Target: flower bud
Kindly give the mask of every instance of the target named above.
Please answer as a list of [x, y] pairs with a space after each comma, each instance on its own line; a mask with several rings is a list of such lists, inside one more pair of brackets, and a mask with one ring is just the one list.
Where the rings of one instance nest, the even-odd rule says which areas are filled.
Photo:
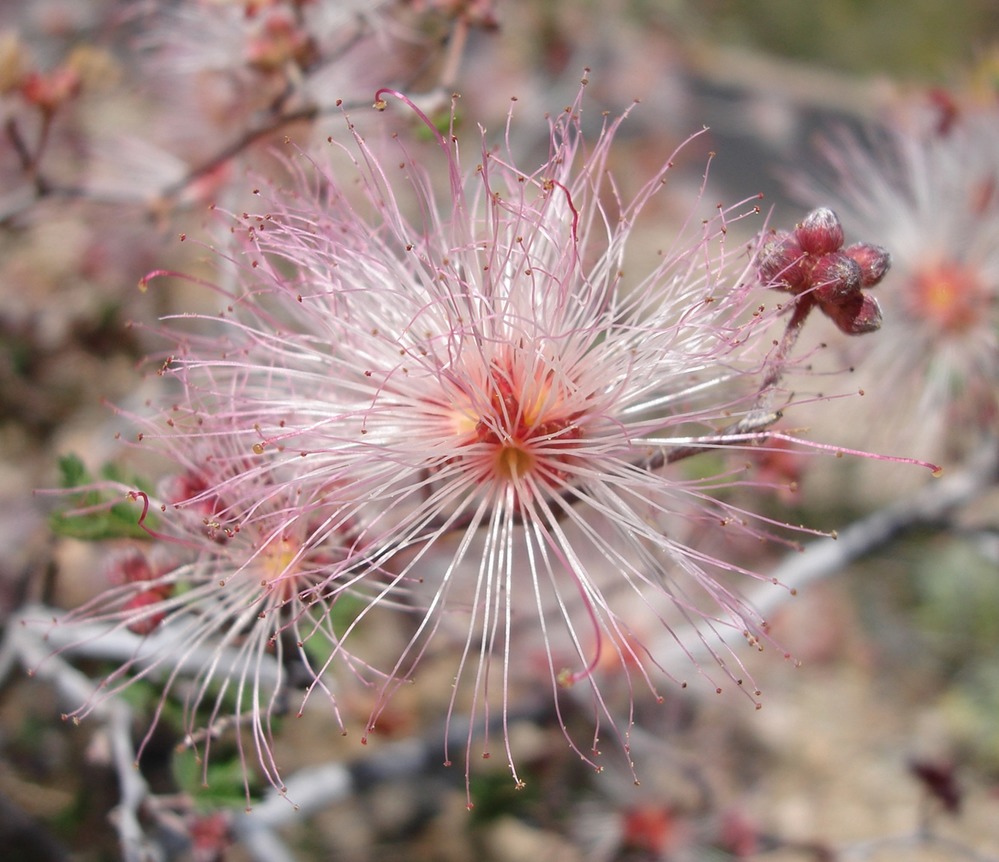
[[136, 552], [120, 558], [116, 569], [124, 583], [131, 583], [154, 580], [156, 575], [145, 554]]
[[880, 328], [882, 320], [882, 313], [879, 305], [873, 297], [858, 292], [841, 304], [836, 305], [824, 306], [823, 309], [841, 331], [850, 335], [858, 335], [876, 331]]
[[147, 590], [134, 595], [123, 605], [122, 610], [130, 620], [127, 624], [128, 630], [137, 635], [148, 635], [157, 629], [165, 618], [166, 614], [164, 610], [157, 610], [150, 612], [148, 609], [161, 603], [163, 599], [162, 594], [155, 590]]
[[815, 296], [821, 303], [840, 304], [859, 292], [862, 279], [861, 265], [843, 253], [835, 252], [821, 256], [816, 262], [811, 272], [811, 283], [816, 287]]
[[80, 76], [74, 69], [64, 66], [47, 73], [32, 72], [25, 76], [21, 84], [21, 96], [29, 103], [34, 105], [47, 114], [52, 114], [62, 105], [79, 95], [82, 86]]
[[844, 250], [844, 254], [859, 264], [861, 271], [861, 287], [870, 287], [880, 282], [888, 271], [891, 265], [891, 254], [881, 246], [868, 243], [858, 242]]
[[839, 220], [835, 213], [827, 208], [818, 208], [809, 213], [801, 223], [796, 227], [795, 235], [801, 248], [807, 253], [817, 255], [826, 254], [840, 249], [844, 240], [844, 232]]
[[758, 271], [761, 279], [767, 286], [797, 292], [806, 287], [807, 277], [807, 269], [805, 265], [805, 256], [795, 236], [783, 231], [776, 233], [763, 244], [757, 259]]

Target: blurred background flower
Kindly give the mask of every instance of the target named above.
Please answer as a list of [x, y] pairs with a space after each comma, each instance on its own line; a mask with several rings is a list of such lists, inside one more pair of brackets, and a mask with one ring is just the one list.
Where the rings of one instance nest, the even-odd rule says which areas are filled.
[[817, 171], [797, 181], [801, 194], [832, 207], [851, 229], [878, 236], [878, 241], [892, 250], [892, 270], [875, 292], [884, 307], [883, 337], [860, 346], [850, 344], [850, 356], [858, 368], [858, 383], [872, 397], [879, 416], [868, 438], [910, 446], [925, 457], [959, 458], [986, 438], [995, 439], [999, 418], [999, 158], [994, 144], [999, 134], [999, 107], [992, 105], [975, 109], [952, 106], [953, 112], [914, 128], [899, 121], [885, 129], [874, 129], [868, 141], [847, 133], [825, 139], [822, 149], [829, 165], [824, 175]]

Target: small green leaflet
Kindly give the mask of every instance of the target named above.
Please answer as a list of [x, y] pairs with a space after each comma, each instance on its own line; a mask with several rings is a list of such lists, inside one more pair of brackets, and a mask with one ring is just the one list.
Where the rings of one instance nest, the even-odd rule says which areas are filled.
[[[111, 463], [102, 466], [99, 477], [92, 476], [77, 455], [71, 454], [59, 458], [60, 487], [68, 491], [79, 490], [65, 495], [65, 502], [49, 515], [49, 526], [55, 535], [89, 541], [125, 538], [149, 538], [149, 533], [138, 523], [143, 508], [141, 502], [127, 499], [125, 493], [117, 494], [100, 486], [106, 483], [117, 483], [149, 494], [148, 484], [126, 474], [117, 466]], [[155, 519], [150, 513], [145, 520], [145, 527], [155, 530]], [[87, 510], [81, 514], [77, 510]]]

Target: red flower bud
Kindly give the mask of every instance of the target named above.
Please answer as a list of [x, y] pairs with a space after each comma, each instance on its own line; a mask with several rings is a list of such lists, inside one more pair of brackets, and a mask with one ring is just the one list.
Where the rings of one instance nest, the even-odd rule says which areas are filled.
[[868, 243], [858, 242], [845, 249], [843, 253], [859, 264], [862, 273], [861, 282], [861, 287], [870, 287], [880, 282], [886, 274], [891, 266], [891, 254], [881, 246]]
[[858, 292], [841, 304], [824, 306], [821, 309], [831, 318], [839, 329], [848, 335], [858, 335], [876, 331], [880, 328], [882, 320], [882, 313], [879, 305], [873, 297]]
[[844, 232], [839, 220], [835, 213], [827, 208], [818, 208], [809, 213], [801, 223], [796, 227], [795, 235], [801, 248], [807, 253], [818, 255], [825, 254], [839, 250], [844, 241]]
[[77, 96], [81, 91], [82, 83], [79, 73], [70, 66], [63, 66], [46, 73], [32, 72], [27, 75], [20, 86], [24, 99], [48, 114], [54, 113], [60, 106]]
[[816, 289], [816, 298], [822, 303], [840, 304], [859, 292], [861, 286], [862, 274], [860, 265], [844, 253], [835, 252], [821, 256], [816, 262], [811, 272], [811, 283]]
[[137, 635], [146, 635], [156, 630], [164, 620], [166, 615], [164, 610], [158, 610], [152, 613], [147, 613], [145, 609], [158, 604], [164, 599], [161, 592], [155, 589], [141, 592], [134, 595], [124, 604], [122, 610], [128, 614], [134, 613], [135, 617], [128, 622], [127, 629]]
[[807, 285], [807, 273], [806, 258], [796, 238], [790, 233], [781, 231], [776, 233], [763, 244], [757, 259], [758, 270], [761, 279], [768, 287], [798, 292]]
[[153, 580], [156, 575], [145, 554], [137, 551], [126, 554], [114, 561], [114, 566], [111, 577], [124, 583], [133, 583]]

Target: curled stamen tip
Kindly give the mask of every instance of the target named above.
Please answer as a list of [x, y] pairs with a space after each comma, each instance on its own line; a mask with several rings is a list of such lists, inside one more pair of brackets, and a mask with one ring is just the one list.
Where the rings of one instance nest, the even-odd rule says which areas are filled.
[[383, 98], [377, 98], [374, 102], [372, 106], [375, 110], [380, 111], [384, 111], [387, 107], [387, 101]]
[[556, 677], [556, 681], [559, 687], [567, 689], [572, 687], [576, 681], [576, 676], [569, 668], [563, 668], [558, 673]]
[[931, 468], [931, 474], [933, 478], [940, 478], [943, 474], [944, 468], [940, 466], [929, 464], [931, 465], [927, 465]]

